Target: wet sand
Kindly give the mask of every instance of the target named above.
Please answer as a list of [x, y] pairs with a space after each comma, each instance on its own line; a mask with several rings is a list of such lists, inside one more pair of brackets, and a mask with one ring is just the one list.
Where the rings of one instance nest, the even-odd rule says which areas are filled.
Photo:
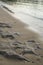
[[[37, 33], [36, 33], [29, 29], [29, 30], [25, 28], [27, 25], [23, 23], [19, 20], [16, 18], [14, 18], [0, 7], [0, 23], [6, 23], [12, 26], [10, 27], [12, 28], [5, 28], [7, 27], [3, 28], [0, 28], [0, 30], [3, 30], [5, 32], [11, 32], [9, 33], [14, 34], [14, 32], [19, 32], [20, 34], [20, 36], [15, 36], [17, 41], [19, 41], [23, 43], [23, 45], [26, 41], [30, 40], [34, 40], [39, 43], [40, 43], [40, 46], [43, 47], [42, 41], [40, 39], [40, 35]], [[0, 65], [25, 65], [23, 64], [28, 65], [43, 65], [43, 57], [39, 57], [42, 56], [43, 56], [43, 50], [37, 49], [39, 50], [34, 51], [39, 54], [40, 54], [40, 56], [36, 56], [32, 54], [27, 54], [24, 56], [31, 60], [30, 62], [21, 61], [17, 60], [8, 59], [0, 55]], [[10, 43], [16, 40], [12, 40], [3, 38], [0, 37], [0, 43], [5, 42], [10, 42]], [[17, 54], [18, 53], [21, 51], [17, 50]]]

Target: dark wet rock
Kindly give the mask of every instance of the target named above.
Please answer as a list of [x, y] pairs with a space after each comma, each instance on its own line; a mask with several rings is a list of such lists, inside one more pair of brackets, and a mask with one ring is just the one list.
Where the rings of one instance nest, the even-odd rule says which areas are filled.
[[37, 41], [33, 40], [29, 40], [26, 42], [30, 42], [35, 43]]
[[1, 29], [0, 32], [0, 37], [3, 31]]
[[9, 43], [5, 42], [1, 43], [3, 42], [0, 42], [0, 50], [3, 49], [9, 49], [10, 48]]
[[3, 38], [7, 38], [14, 39], [16, 38], [14, 36], [10, 34], [8, 35], [1, 34], [2, 39]]
[[17, 46], [15, 47], [13, 48], [15, 49], [23, 49], [23, 47]]
[[15, 45], [17, 46], [13, 48], [17, 49], [24, 49], [25, 47], [25, 45], [21, 45], [19, 44], [17, 45]]
[[41, 56], [42, 57], [43, 59], [43, 56]]
[[37, 49], [41, 49], [40, 46], [37, 46]]
[[26, 54], [30, 54], [39, 55], [34, 51], [36, 50], [28, 49], [24, 49], [21, 54], [25, 55]]
[[14, 35], [20, 36], [21, 34], [18, 32], [14, 32]]
[[0, 51], [0, 55], [5, 55], [7, 53], [4, 51]]
[[3, 28], [7, 28], [5, 27], [10, 28], [12, 27], [8, 24], [6, 23], [0, 23], [0, 27]]
[[25, 46], [21, 41], [17, 41], [17, 39], [15, 42], [11, 43], [11, 46], [15, 49], [21, 49], [25, 48]]
[[29, 46], [34, 48], [35, 50], [39, 49], [43, 49], [40, 47], [40, 43], [37, 42], [33, 40], [30, 40], [24, 43], [27, 45], [28, 48]]
[[2, 5], [3, 7], [4, 8], [9, 11], [9, 12], [14, 13], [14, 12], [10, 10], [10, 9], [5, 6]]
[[17, 45], [22, 44], [22, 42], [18, 41], [16, 41], [12, 43], [12, 45], [16, 45], [19, 46]]
[[43, 50], [43, 48], [41, 48], [39, 43], [36, 43], [34, 46], [35, 50], [39, 49], [42, 50]]
[[9, 59], [16, 59], [20, 60], [24, 61], [22, 60], [29, 62], [31, 62], [23, 56], [16, 53], [16, 52], [4, 51], [0, 51], [0, 54]]
[[38, 59], [37, 57], [37, 61], [40, 61], [39, 57]]
[[[0, 35], [2, 38], [6, 38], [15, 39], [17, 37], [14, 35], [18, 35], [17, 36], [19, 35], [15, 33], [15, 34], [12, 33], [7, 31], [5, 32], [4, 30], [0, 30]], [[22, 43], [18, 41], [14, 42], [17, 43], [21, 44]]]
[[32, 63], [35, 63], [33, 60]]

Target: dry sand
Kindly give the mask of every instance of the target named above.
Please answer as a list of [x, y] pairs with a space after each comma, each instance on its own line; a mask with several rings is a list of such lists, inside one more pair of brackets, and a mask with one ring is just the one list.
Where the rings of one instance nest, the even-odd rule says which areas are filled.
[[[33, 32], [32, 30], [25, 29], [25, 27], [27, 26], [26, 24], [22, 23], [21, 21], [16, 18], [13, 18], [11, 15], [8, 14], [6, 11], [5, 11], [0, 7], [0, 21], [1, 23], [7, 23], [12, 26], [12, 28], [0, 28], [0, 29], [2, 29], [3, 31], [5, 31], [5, 32], [9, 32], [13, 34], [14, 32], [18, 32], [21, 33], [21, 36], [19, 36], [18, 37], [16, 36], [16, 40], [21, 41], [23, 43], [29, 40], [35, 40], [36, 42], [39, 42], [41, 44], [41, 47], [43, 47], [43, 44], [41, 44], [42, 42], [41, 43], [40, 37], [38, 33]], [[31, 60], [31, 62], [24, 62], [24, 61], [19, 61], [19, 60], [11, 60], [11, 59], [4, 58], [4, 57], [0, 55], [0, 65], [24, 65], [25, 64], [25, 65], [43, 65], [43, 57], [42, 58], [38, 56], [36, 56], [32, 54], [27, 54], [27, 55], [24, 55]], [[11, 42], [15, 40], [3, 39], [0, 37], [0, 40], [1, 42], [9, 42], [9, 41]], [[37, 50], [36, 53], [38, 53], [43, 56], [43, 50]], [[33, 62], [32, 62], [33, 61]]]

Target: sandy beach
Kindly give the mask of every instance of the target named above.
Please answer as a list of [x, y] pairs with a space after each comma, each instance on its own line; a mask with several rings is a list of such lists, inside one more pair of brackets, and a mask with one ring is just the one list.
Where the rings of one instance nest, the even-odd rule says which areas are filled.
[[[32, 30], [28, 29], [25, 28], [27, 25], [21, 22], [20, 20], [11, 16], [10, 14], [8, 14], [6, 11], [3, 10], [0, 6], [0, 23], [5, 23], [11, 26], [11, 28], [7, 28], [7, 27], [4, 28], [4, 27], [3, 28], [0, 27], [0, 30], [2, 30], [4, 32], [4, 34], [8, 32], [8, 33], [14, 34], [15, 32], [18, 32], [19, 33], [18, 36], [17, 35], [15, 35], [15, 39], [3, 38], [0, 37], [0, 43], [2, 43], [5, 42], [9, 44], [10, 43], [14, 42], [14, 41], [20, 41], [23, 44], [26, 43], [27, 41], [29, 41], [29, 40], [34, 40], [35, 41], [35, 43], [39, 43], [40, 44], [40, 49], [35, 50], [36, 54], [39, 54], [39, 56], [33, 54], [26, 54], [24, 56], [30, 60], [30, 62], [20, 61], [19, 60], [10, 59], [3, 57], [2, 55], [0, 55], [0, 65], [24, 65], [25, 64], [25, 65], [43, 65], [43, 49], [42, 49], [43, 48], [43, 44], [42, 44], [43, 42], [40, 40], [40, 35], [38, 33], [36, 33], [33, 31]], [[21, 49], [20, 50], [18, 49], [16, 51], [19, 54], [21, 52]], [[33, 47], [33, 45], [31, 47]], [[1, 51], [1, 48], [0, 48]], [[8, 43], [8, 42], [10, 42]], [[2, 49], [3, 50], [3, 49]]]

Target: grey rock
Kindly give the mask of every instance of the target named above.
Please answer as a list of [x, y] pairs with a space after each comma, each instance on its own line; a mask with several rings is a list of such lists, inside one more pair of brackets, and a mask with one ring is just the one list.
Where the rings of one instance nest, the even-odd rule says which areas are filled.
[[14, 12], [10, 10], [10, 9], [5, 6], [2, 5], [3, 7], [4, 8], [9, 11], [9, 12], [14, 13]]
[[12, 27], [8, 24], [6, 23], [0, 23], [0, 27], [3, 28], [7, 28], [5, 27], [10, 28]]
[[24, 61], [22, 60], [29, 62], [31, 61], [27, 59], [23, 56], [21, 55], [20, 55], [15, 52], [9, 51], [0, 51], [0, 54], [9, 59], [16, 59], [20, 60]]
[[3, 55], [3, 57], [6, 53], [6, 51], [0, 51], [0, 55]]
[[3, 32], [3, 30], [0, 34], [1, 37], [3, 38], [7, 38], [14, 39], [15, 37], [11, 34], [7, 32]]
[[22, 42], [18, 41], [16, 41], [11, 44], [14, 45], [22, 44]]
[[21, 45], [19, 44], [17, 45], [16, 45], [15, 49], [24, 49], [25, 47], [25, 45]]
[[35, 40], [29, 40], [27, 42], [37, 43], [36, 42]]
[[0, 49], [9, 49], [10, 48], [9, 43], [5, 42], [0, 42]]
[[14, 32], [14, 35], [20, 36], [21, 34], [18, 32]]
[[14, 36], [12, 35], [1, 35], [2, 38], [7, 38], [14, 39]]
[[28, 48], [29, 46], [34, 48], [35, 50], [39, 49], [43, 49], [40, 47], [40, 43], [37, 42], [33, 40], [30, 40], [26, 42], [25, 43]]
[[23, 55], [27, 54], [31, 54], [38, 55], [35, 51], [36, 50], [30, 49], [24, 49], [21, 54]]

